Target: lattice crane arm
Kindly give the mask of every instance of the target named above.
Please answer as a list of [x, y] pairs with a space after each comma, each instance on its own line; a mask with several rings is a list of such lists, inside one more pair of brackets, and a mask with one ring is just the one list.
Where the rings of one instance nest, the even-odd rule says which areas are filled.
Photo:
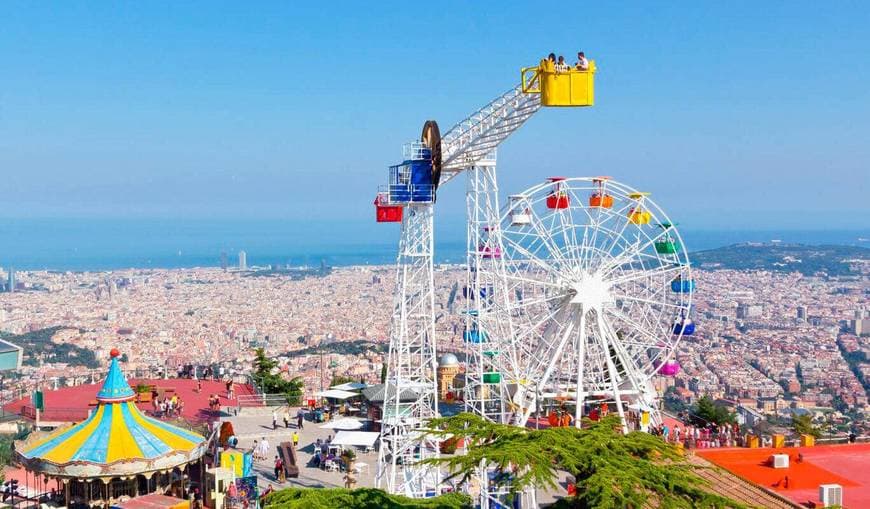
[[441, 168], [438, 186], [442, 185], [466, 169], [474, 165], [491, 153], [505, 140], [541, 108], [540, 94], [525, 92], [521, 84], [500, 96], [451, 128], [441, 139]]

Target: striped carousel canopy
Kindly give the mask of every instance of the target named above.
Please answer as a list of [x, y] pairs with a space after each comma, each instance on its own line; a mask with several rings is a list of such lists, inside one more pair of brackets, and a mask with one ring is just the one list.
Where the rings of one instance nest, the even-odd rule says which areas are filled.
[[63, 475], [67, 466], [76, 465], [101, 466], [100, 475], [112, 474], [111, 464], [125, 465], [124, 471], [135, 470], [139, 471], [162, 470], [195, 460], [202, 455], [205, 439], [200, 435], [146, 416], [136, 406], [134, 392], [127, 382], [118, 364], [119, 353], [113, 348], [109, 371], [102, 388], [97, 395], [98, 406], [85, 421], [68, 428], [62, 429], [37, 442], [30, 444], [19, 453], [24, 462], [50, 468], [40, 469]]

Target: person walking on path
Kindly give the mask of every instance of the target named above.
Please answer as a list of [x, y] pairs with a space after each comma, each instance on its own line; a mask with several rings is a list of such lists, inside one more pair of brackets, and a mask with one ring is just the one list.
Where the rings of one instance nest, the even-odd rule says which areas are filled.
[[298, 446], [299, 440], [299, 436], [298, 431], [294, 431], [292, 437], [292, 439], [294, 447]]
[[304, 429], [303, 425], [304, 421], [304, 413], [302, 409], [300, 408], [297, 413], [297, 429]]
[[274, 473], [276, 480], [280, 482], [281, 474], [282, 469], [283, 471], [283, 461], [276, 454], [274, 464]]
[[282, 416], [285, 427], [285, 429], [289, 428], [291, 419], [290, 415], [290, 411], [289, 407], [286, 407], [283, 412]]
[[270, 451], [270, 445], [266, 437], [262, 437], [262, 439], [260, 443], [261, 451], [261, 459], [266, 460]]
[[277, 430], [278, 421], [278, 417], [277, 410], [273, 410], [272, 415], [272, 424], [273, 430]]

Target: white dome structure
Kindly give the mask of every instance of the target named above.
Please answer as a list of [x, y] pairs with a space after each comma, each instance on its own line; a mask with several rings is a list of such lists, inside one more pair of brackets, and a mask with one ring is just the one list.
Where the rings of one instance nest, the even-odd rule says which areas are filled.
[[438, 365], [439, 368], [450, 367], [454, 367], [459, 365], [459, 361], [456, 355], [452, 353], [445, 353], [440, 357]]

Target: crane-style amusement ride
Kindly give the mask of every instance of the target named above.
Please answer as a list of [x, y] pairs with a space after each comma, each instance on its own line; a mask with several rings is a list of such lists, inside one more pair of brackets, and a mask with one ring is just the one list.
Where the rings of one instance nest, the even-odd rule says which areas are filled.
[[[674, 347], [688, 329], [691, 294], [694, 285], [678, 231], [647, 195], [604, 177], [573, 179], [554, 178], [511, 198], [505, 207], [500, 207], [496, 174], [496, 148], [543, 107], [585, 107], [594, 105], [595, 62], [583, 70], [556, 70], [552, 61], [544, 60], [537, 66], [522, 69], [520, 83], [441, 135], [436, 121], [425, 122], [420, 140], [405, 145], [403, 162], [389, 168], [389, 184], [380, 188], [375, 201], [377, 222], [401, 222], [396, 284], [381, 423], [377, 484], [391, 492], [419, 498], [438, 494], [443, 480], [439, 467], [420, 461], [439, 457], [439, 441], [419, 431], [437, 414], [433, 217], [438, 188], [464, 172], [466, 176], [467, 269], [464, 342], [466, 357], [464, 398], [467, 409], [496, 422], [524, 425], [543, 399], [574, 402], [578, 426], [585, 406], [614, 404], [625, 424], [630, 408], [645, 415], [647, 423], [657, 421], [652, 375], [674, 367]], [[492, 505], [482, 496], [482, 507]]]

